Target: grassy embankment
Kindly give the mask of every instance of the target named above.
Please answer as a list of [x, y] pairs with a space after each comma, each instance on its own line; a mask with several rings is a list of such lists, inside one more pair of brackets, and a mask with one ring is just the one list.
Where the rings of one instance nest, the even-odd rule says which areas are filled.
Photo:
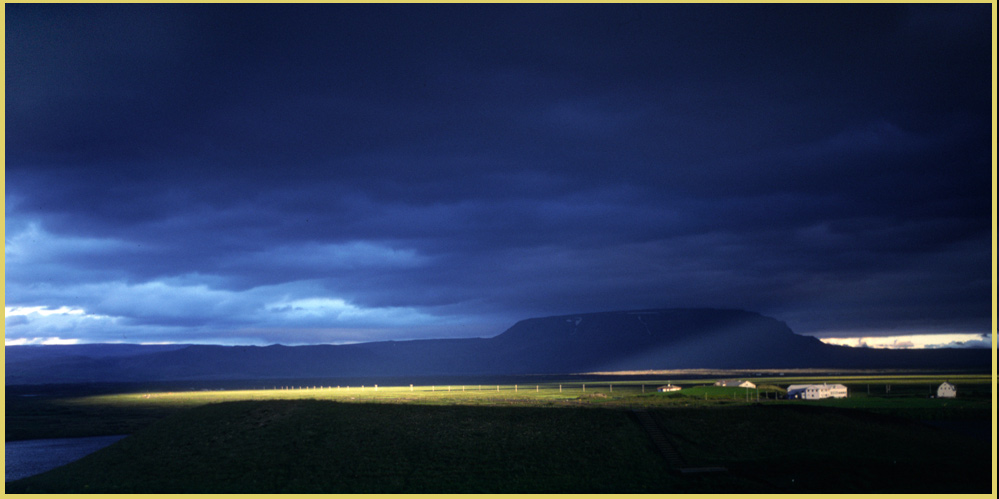
[[[954, 400], [928, 399], [894, 387], [890, 398], [857, 389], [869, 379], [850, 384], [854, 397], [842, 401], [746, 403], [747, 390], [678, 383], [689, 388], [677, 393], [657, 394], [650, 391], [659, 381], [589, 384], [584, 393], [579, 385], [559, 389], [558, 384], [496, 387], [461, 386], [372, 388], [117, 394], [46, 401], [63, 412], [90, 418], [120, 417], [113, 432], [136, 425], [135, 435], [80, 461], [42, 475], [9, 484], [6, 492], [649, 492], [989, 492], [991, 443], [921, 425], [916, 419], [980, 419], [991, 413], [991, 380], [982, 377], [957, 383], [965, 397]], [[726, 466], [729, 473], [688, 475], [669, 469], [627, 410], [641, 407], [651, 412], [689, 466]], [[922, 391], [926, 380], [908, 380], [909, 391]], [[907, 379], [875, 379], [902, 387]], [[43, 402], [33, 401], [36, 411], [44, 412]]]

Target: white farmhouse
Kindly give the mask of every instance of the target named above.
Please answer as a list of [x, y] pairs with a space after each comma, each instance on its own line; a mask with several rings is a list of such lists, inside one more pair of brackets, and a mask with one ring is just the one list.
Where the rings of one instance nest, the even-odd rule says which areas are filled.
[[956, 387], [948, 382], [944, 381], [938, 388], [937, 393], [937, 398], [956, 398]]
[[667, 385], [661, 386], [657, 388], [658, 393], [659, 392], [670, 392], [677, 391], [681, 390], [681, 387], [675, 385], [669, 384]]
[[828, 398], [843, 398], [847, 397], [847, 388], [841, 384], [830, 384], [825, 383], [821, 384], [797, 385], [790, 385], [787, 390], [787, 397], [790, 399], [795, 399], [814, 400]]
[[715, 382], [713, 386], [733, 387], [752, 388], [756, 388], [755, 384], [747, 380], [740, 380], [731, 379], [727, 380], [720, 380]]

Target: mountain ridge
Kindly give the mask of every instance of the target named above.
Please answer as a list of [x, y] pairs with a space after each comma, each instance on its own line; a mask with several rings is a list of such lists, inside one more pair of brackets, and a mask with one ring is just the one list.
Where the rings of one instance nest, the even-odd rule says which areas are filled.
[[234, 379], [319, 378], [367, 376], [410, 376], [556, 374], [608, 371], [705, 368], [724, 369], [836, 368], [983, 368], [992, 364], [988, 349], [882, 350], [826, 345], [816, 338], [797, 335], [783, 321], [745, 310], [700, 308], [696, 309], [648, 309], [572, 314], [524, 319], [492, 338], [436, 339], [385, 341], [339, 345], [282, 346], [155, 345], [144, 348], [140, 345], [61, 345], [44, 352], [29, 346], [5, 347], [6, 384]]

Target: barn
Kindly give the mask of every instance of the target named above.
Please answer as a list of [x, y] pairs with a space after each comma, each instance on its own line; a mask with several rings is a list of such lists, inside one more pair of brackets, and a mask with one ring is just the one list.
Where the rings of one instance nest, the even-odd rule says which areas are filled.
[[756, 388], [755, 384], [747, 380], [742, 380], [731, 379], [727, 380], [720, 380], [715, 382], [713, 386], [731, 387], [752, 388]]
[[937, 390], [937, 398], [956, 398], [956, 387], [948, 382], [945, 382], [940, 385]]
[[667, 385], [661, 386], [657, 388], [658, 393], [659, 392], [670, 392], [677, 391], [681, 390], [681, 387], [670, 384]]
[[787, 398], [792, 399], [814, 400], [828, 398], [843, 398], [847, 397], [848, 392], [846, 387], [841, 384], [830, 384], [825, 383], [821, 384], [795, 385], [790, 385], [787, 390]]

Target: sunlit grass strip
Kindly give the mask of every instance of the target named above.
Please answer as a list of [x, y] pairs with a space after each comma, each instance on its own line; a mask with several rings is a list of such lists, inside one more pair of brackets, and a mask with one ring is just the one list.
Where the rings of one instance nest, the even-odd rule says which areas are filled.
[[[678, 397], [655, 396], [657, 387], [672, 382], [668, 380], [628, 380], [611, 382], [513, 384], [509, 385], [431, 385], [411, 386], [345, 385], [307, 386], [272, 383], [259, 389], [149, 392], [90, 396], [65, 400], [67, 404], [149, 407], [197, 406], [212, 403], [251, 400], [289, 400], [308, 399], [342, 401], [438, 404], [480, 404], [489, 405], [583, 403], [607, 405], [621, 404], [656, 405], [667, 404]], [[984, 375], [927, 376], [921, 375], [892, 375], [883, 377], [865, 376], [750, 378], [760, 389], [727, 388], [709, 386], [717, 379], [680, 380], [673, 383], [684, 387], [681, 398], [726, 399], [750, 401], [772, 397], [775, 385], [822, 382], [848, 384], [859, 395], [864, 394], [859, 386], [869, 384], [877, 391], [888, 385], [908, 386], [913, 388], [932, 387], [946, 379], [959, 384], [988, 385], [992, 380]]]
[[[546, 383], [530, 385], [445, 385], [376, 387], [372, 386], [276, 386], [252, 390], [239, 390], [152, 392], [89, 396], [67, 400], [68, 404], [154, 406], [160, 405], [175, 406], [183, 405], [194, 406], [210, 403], [247, 400], [288, 400], [307, 399], [339, 401], [453, 403], [505, 403], [515, 400], [519, 402], [569, 401], [583, 397], [601, 395], [608, 398], [614, 395], [619, 398], [643, 393], [641, 386], [615, 386], [611, 384], [579, 384], [572, 386]], [[649, 393], [654, 392], [655, 386], [648, 386], [644, 389]]]

